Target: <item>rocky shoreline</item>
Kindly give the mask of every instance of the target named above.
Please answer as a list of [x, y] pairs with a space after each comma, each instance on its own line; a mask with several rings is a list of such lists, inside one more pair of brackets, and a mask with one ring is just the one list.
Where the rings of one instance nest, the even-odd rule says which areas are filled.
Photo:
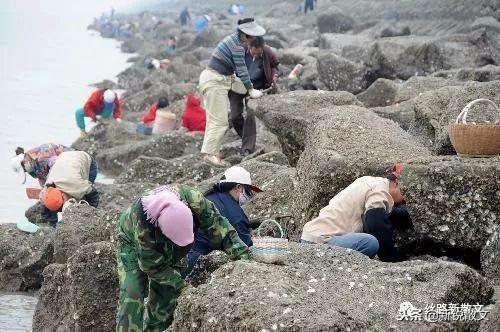
[[[264, 191], [244, 207], [250, 218], [274, 218], [285, 226], [291, 249], [286, 265], [279, 266], [250, 262], [228, 262], [223, 254], [216, 253], [204, 258], [205, 269], [180, 297], [171, 331], [259, 331], [388, 330], [497, 331], [500, 324], [500, 303], [493, 298], [500, 279], [500, 158], [458, 158], [448, 137], [448, 126], [471, 99], [488, 98], [500, 105], [500, 8], [495, 0], [466, 1], [320, 0], [316, 12], [297, 15], [294, 0], [269, 5], [268, 1], [256, 0], [246, 10], [268, 29], [267, 42], [277, 50], [282, 66], [281, 93], [250, 102], [259, 120], [257, 153], [244, 158], [238, 154], [239, 139], [233, 131], [226, 134], [223, 150], [224, 158], [249, 170]], [[72, 146], [94, 155], [104, 173], [115, 178], [114, 184], [99, 184], [102, 203], [98, 209], [75, 205], [66, 210], [56, 229], [45, 227], [33, 235], [20, 232], [12, 225], [0, 225], [0, 291], [41, 290], [33, 324], [33, 331], [74, 330], [113, 331], [118, 289], [115, 255], [114, 226], [120, 212], [140, 193], [159, 184], [182, 183], [206, 190], [225, 170], [203, 162], [199, 153], [203, 135], [174, 132], [160, 136], [143, 136], [135, 133], [135, 122], [148, 105], [167, 92], [172, 110], [180, 119], [186, 94], [196, 88], [198, 78], [217, 42], [234, 29], [236, 18], [225, 13], [230, 1], [211, 0], [202, 3], [188, 2], [192, 18], [208, 13], [214, 18], [210, 28], [196, 35], [191, 27], [181, 28], [176, 21], [184, 1], [134, 15], [117, 15], [113, 22], [90, 25], [104, 36], [122, 40], [122, 51], [136, 54], [129, 68], [118, 75], [118, 82], [102, 82], [97, 85], [124, 89], [124, 122], [93, 127], [88, 137], [78, 139]], [[413, 259], [400, 263], [382, 263], [345, 249], [298, 245], [301, 228], [331, 197], [361, 175], [385, 176], [397, 159], [406, 164], [401, 183], [413, 219], [414, 229], [397, 234], [397, 244]], [[488, 321], [401, 321], [396, 319], [400, 304], [406, 301], [422, 309], [428, 304], [453, 303], [481, 304], [491, 311]], [[170, 69], [149, 71], [143, 62], [150, 57], [171, 59]], [[163, 53], [170, 34], [179, 38], [175, 56]], [[297, 62], [305, 66], [298, 79], [286, 78]], [[27, 211], [29, 221], [41, 221], [36, 205]], [[495, 116], [483, 108], [484, 116]]]

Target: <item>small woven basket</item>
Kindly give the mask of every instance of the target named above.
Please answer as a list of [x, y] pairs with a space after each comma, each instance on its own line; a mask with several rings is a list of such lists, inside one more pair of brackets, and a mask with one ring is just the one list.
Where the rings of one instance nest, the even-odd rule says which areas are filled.
[[[288, 253], [288, 239], [284, 238], [285, 234], [280, 224], [274, 220], [264, 220], [257, 230], [257, 236], [253, 238], [252, 256], [255, 261], [270, 264], [284, 264]], [[271, 223], [278, 228], [280, 232], [280, 238], [265, 236], [261, 236], [261, 230], [266, 226], [270, 225]]]
[[491, 157], [500, 154], [500, 124], [492, 124], [488, 123], [472, 124], [466, 122], [467, 113], [471, 107], [480, 102], [492, 105], [498, 112], [500, 115], [500, 110], [495, 103], [487, 99], [476, 99], [465, 106], [458, 116], [455, 122], [450, 128], [449, 133], [450, 139], [458, 155], [464, 157]]

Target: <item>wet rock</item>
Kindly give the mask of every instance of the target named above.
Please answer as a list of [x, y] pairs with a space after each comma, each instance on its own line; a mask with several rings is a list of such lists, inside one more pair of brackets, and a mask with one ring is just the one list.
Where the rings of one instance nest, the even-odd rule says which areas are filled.
[[237, 261], [224, 265], [213, 273], [209, 283], [187, 289], [179, 298], [172, 329], [178, 331], [196, 329], [207, 331], [217, 331], [227, 329], [278, 330], [358, 330], [363, 329], [380, 330], [431, 329], [478, 328], [479, 322], [457, 323], [396, 320], [400, 303], [408, 301], [418, 308], [422, 308], [431, 303], [488, 303], [494, 290], [483, 277], [465, 265], [446, 262], [431, 263], [419, 261], [391, 264], [371, 260], [361, 254], [340, 248], [330, 250], [323, 246], [290, 243], [291, 251], [285, 266], [269, 265], [255, 262]]
[[307, 91], [296, 91], [275, 95], [267, 96], [258, 101], [252, 101], [250, 105], [255, 111], [256, 116], [260, 119], [271, 132], [277, 136], [282, 148], [283, 152], [289, 159], [292, 166], [296, 164], [297, 160], [304, 148], [305, 139], [308, 133], [308, 126], [329, 116], [329, 112], [323, 109], [333, 105], [341, 105], [356, 104], [360, 105], [355, 96], [347, 92]]
[[403, 36], [407, 36], [411, 34], [411, 31], [409, 27], [405, 27], [400, 30], [397, 30], [391, 27], [387, 27], [383, 29], [382, 29], [379, 36], [381, 38], [392, 37]]
[[140, 156], [147, 156], [168, 159], [179, 157], [185, 154], [191, 154], [200, 151], [203, 138], [203, 133], [189, 134], [175, 131], [164, 135], [155, 136], [151, 139], [144, 141], [115, 146], [115, 147], [99, 151], [96, 156], [100, 168], [108, 174], [116, 176], [121, 173], [128, 164]]
[[[305, 148], [297, 164], [298, 185], [295, 196], [295, 203], [296, 219], [302, 223], [310, 220], [315, 217], [321, 208], [327, 205], [330, 199], [360, 176], [368, 175], [386, 177], [397, 160], [404, 161], [420, 156], [429, 156], [430, 152], [392, 121], [384, 119], [367, 109], [356, 106], [340, 106], [326, 108], [324, 112], [330, 115], [310, 128], [305, 143]], [[291, 239], [299, 239], [301, 227], [297, 226], [298, 233], [291, 233]]]
[[55, 330], [60, 331], [72, 330], [77, 331], [109, 331], [115, 329], [115, 317], [118, 298], [118, 280], [114, 245], [108, 242], [95, 242], [82, 247], [70, 257], [67, 264], [54, 264], [48, 267], [44, 273], [45, 281], [39, 295], [39, 302], [36, 309], [33, 325], [35, 331]]
[[329, 90], [339, 91], [347, 91], [356, 94], [367, 88], [371, 82], [368, 79], [367, 74], [367, 70], [364, 66], [329, 52], [323, 51], [317, 55], [319, 77], [321, 81]]
[[20, 231], [15, 224], [0, 224], [0, 290], [9, 292], [35, 290], [40, 287], [43, 279], [41, 275], [44, 268], [53, 262], [54, 243], [55, 230], [51, 227], [41, 227], [35, 234], [31, 234]]
[[117, 123], [116, 121], [112, 121], [107, 124], [98, 124], [89, 132], [87, 136], [78, 138], [72, 145], [72, 147], [78, 150], [85, 151], [95, 157], [99, 151], [122, 144], [127, 144], [148, 139], [148, 137], [135, 132], [135, 124], [130, 122], [124, 121], [121, 123]]
[[115, 225], [119, 217], [120, 211], [106, 211], [94, 208], [87, 205], [74, 205], [69, 207], [64, 211], [61, 219], [58, 223], [56, 229], [56, 234], [54, 244], [54, 258], [56, 263], [64, 263], [82, 246], [89, 243], [104, 241], [110, 241], [114, 242], [115, 233]]
[[[448, 133], [448, 129], [451, 124], [455, 122], [456, 118], [466, 104], [475, 99], [482, 98], [490, 99], [498, 105], [500, 102], [500, 81], [493, 81], [484, 83], [474, 82], [468, 82], [462, 86], [452, 86], [444, 87], [434, 91], [428, 91], [415, 98], [412, 107], [415, 114], [415, 124], [416, 126], [414, 134], [418, 136], [438, 154], [454, 154], [455, 152], [451, 144]], [[483, 122], [486, 120], [493, 122], [497, 119], [498, 115], [492, 107], [481, 104], [474, 107], [469, 111], [467, 119], [469, 121]]]
[[192, 47], [212, 47], [216, 46], [219, 41], [224, 37], [221, 32], [217, 29], [213, 27], [211, 28], [202, 30], [201, 32], [197, 33], [192, 43]]
[[409, 212], [412, 217], [414, 228], [408, 236], [413, 240], [428, 239], [435, 243], [465, 249], [479, 253], [499, 225], [500, 208], [497, 203], [500, 197], [500, 167], [499, 158], [426, 157], [413, 160], [407, 163], [400, 182], [401, 190], [406, 199]]
[[415, 114], [413, 108], [413, 100], [408, 100], [410, 101], [406, 101], [383, 107], [378, 107], [370, 108], [372, 111], [381, 117], [389, 119], [399, 124], [403, 130], [411, 130], [415, 131]]
[[317, 25], [319, 33], [344, 33], [348, 31], [353, 29], [355, 22], [353, 18], [345, 14], [338, 11], [332, 11], [334, 12], [329, 12], [318, 15], [317, 20]]
[[491, 280], [497, 285], [500, 285], [500, 230], [495, 231], [487, 241], [481, 252], [481, 266], [486, 276]]
[[214, 166], [204, 161], [201, 155], [189, 155], [167, 160], [161, 158], [151, 157], [139, 157], [116, 179], [116, 183], [141, 182], [145, 182], [159, 184], [167, 184], [176, 182], [181, 183], [185, 180], [201, 181], [214, 175], [225, 167], [220, 167]]
[[482, 332], [494, 332], [498, 331], [498, 326], [500, 326], [500, 304], [497, 303], [487, 317], [487, 320], [483, 320], [480, 327], [479, 331]]

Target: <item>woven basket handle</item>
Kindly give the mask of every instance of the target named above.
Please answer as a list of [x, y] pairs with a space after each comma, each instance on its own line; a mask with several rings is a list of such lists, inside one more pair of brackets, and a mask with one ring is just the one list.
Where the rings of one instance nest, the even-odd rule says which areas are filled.
[[270, 219], [266, 219], [260, 224], [257, 230], [257, 234], [260, 238], [261, 236], [261, 234], [260, 233], [263, 226], [263, 225], [271, 223], [276, 225], [280, 231], [280, 238], [284, 238], [284, 232], [282, 227], [277, 221]]
[[463, 109], [457, 117], [456, 121], [457, 125], [460, 121], [464, 124], [466, 124], [466, 119], [468, 112], [472, 106], [476, 104], [481, 102], [486, 103], [491, 105], [496, 109], [500, 117], [500, 110], [496, 104], [492, 101], [488, 99], [477, 99], [468, 103]]

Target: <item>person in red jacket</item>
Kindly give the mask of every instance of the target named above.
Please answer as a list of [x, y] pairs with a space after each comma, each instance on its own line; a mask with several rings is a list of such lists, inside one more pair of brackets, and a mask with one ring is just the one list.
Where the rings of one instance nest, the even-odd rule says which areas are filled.
[[122, 111], [121, 108], [121, 104], [117, 95], [113, 90], [107, 89], [108, 90], [101, 89], [92, 93], [83, 108], [78, 109], [75, 113], [76, 122], [81, 131], [81, 135], [85, 136], [87, 133], [85, 129], [85, 117], [89, 117], [94, 122], [101, 119], [108, 119], [112, 116], [119, 122], [121, 122]]
[[157, 110], [165, 108], [169, 106], [169, 102], [167, 97], [161, 97], [157, 102], [152, 104], [146, 113], [142, 116], [142, 121], [146, 127], [152, 127], [154, 123], [156, 116]]
[[188, 132], [189, 131], [197, 131], [204, 132], [206, 124], [206, 113], [204, 109], [200, 105], [200, 101], [196, 96], [192, 94], [188, 94], [186, 103], [184, 111], [182, 117], [182, 127], [186, 128]]

